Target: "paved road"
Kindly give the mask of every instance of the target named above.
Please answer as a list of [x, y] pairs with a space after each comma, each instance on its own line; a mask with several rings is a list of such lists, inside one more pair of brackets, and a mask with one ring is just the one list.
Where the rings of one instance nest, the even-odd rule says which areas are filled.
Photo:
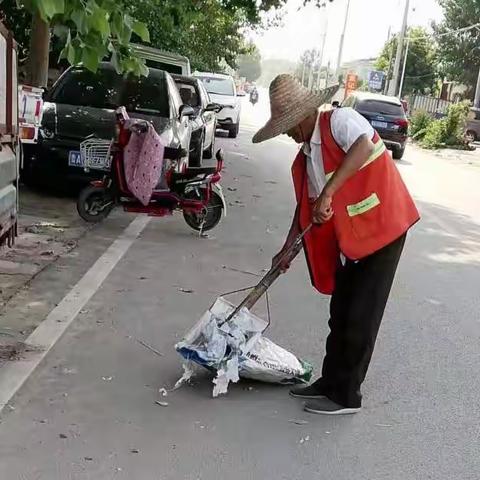
[[[254, 147], [249, 141], [266, 108], [256, 116], [246, 104], [242, 131], [238, 140], [219, 139], [228, 154], [224, 182], [230, 206], [227, 218], [209, 238], [201, 239], [190, 232], [180, 217], [151, 221], [3, 413], [0, 429], [0, 478], [45, 480], [86, 479], [196, 480], [200, 479], [259, 480], [335, 479], [344, 480], [480, 479], [478, 400], [479, 331], [480, 203], [480, 159], [476, 155], [447, 158], [409, 148], [400, 168], [418, 200], [424, 218], [410, 235], [364, 390], [364, 410], [350, 418], [326, 418], [303, 414], [300, 403], [288, 397], [286, 388], [243, 382], [232, 387], [227, 397], [212, 399], [210, 378], [202, 373], [193, 384], [161, 398], [157, 389], [172, 386], [181, 373], [180, 361], [172, 346], [199, 317], [218, 294], [251, 284], [254, 278], [233, 269], [260, 272], [281, 245], [294, 207], [288, 169], [297, 148], [284, 138]], [[280, 279], [271, 291], [273, 323], [268, 335], [320, 368], [327, 329], [328, 299], [314, 293], [309, 285], [304, 259], [298, 259], [289, 273]], [[76, 264], [59, 270], [49, 284], [55, 292], [67, 292], [122, 229], [130, 218], [119, 213], [80, 242]], [[152, 345], [162, 357], [141, 345], [139, 341]], [[154, 404], [157, 399], [167, 400], [169, 406]], [[293, 418], [307, 421], [302, 426], [291, 422]]]

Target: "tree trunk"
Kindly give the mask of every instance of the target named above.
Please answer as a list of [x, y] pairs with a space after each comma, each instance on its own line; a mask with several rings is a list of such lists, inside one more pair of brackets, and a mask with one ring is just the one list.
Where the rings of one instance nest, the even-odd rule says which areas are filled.
[[49, 24], [43, 21], [39, 14], [40, 13], [34, 13], [32, 20], [32, 27], [30, 43], [30, 49], [27, 70], [27, 84], [31, 86], [40, 87], [46, 87], [48, 80], [49, 55], [50, 37], [50, 31]]

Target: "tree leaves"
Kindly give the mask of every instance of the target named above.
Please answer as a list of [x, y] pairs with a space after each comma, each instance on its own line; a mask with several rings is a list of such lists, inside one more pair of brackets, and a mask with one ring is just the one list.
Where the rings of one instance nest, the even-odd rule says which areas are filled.
[[143, 42], [145, 42], [149, 43], [150, 41], [150, 37], [149, 32], [145, 24], [141, 22], [137, 21], [134, 21], [132, 27], [133, 32], [139, 36]]
[[[43, 20], [53, 25], [53, 33], [59, 40], [61, 44], [60, 58], [66, 59], [71, 65], [80, 61], [90, 70], [95, 71], [101, 61], [105, 59], [112, 47], [112, 41], [121, 47], [128, 47], [134, 31], [143, 42], [149, 42], [149, 31], [145, 24], [133, 18], [128, 12], [129, 8], [119, 0], [18, 0], [23, 8], [27, 9], [32, 13], [39, 12]], [[131, 49], [124, 48], [120, 57], [117, 50], [115, 62], [118, 71], [124, 73], [147, 74], [148, 70], [144, 67], [144, 61], [137, 58]], [[147, 0], [151, 3], [158, 0]]]
[[98, 7], [93, 10], [92, 14], [88, 18], [90, 30], [94, 30], [98, 32], [101, 36], [104, 41], [106, 41], [110, 35], [111, 32], [109, 22], [109, 15], [107, 11], [99, 7]]
[[81, 9], [75, 9], [71, 14], [71, 19], [75, 25], [78, 32], [82, 34], [82, 33], [86, 33], [87, 29], [87, 19], [85, 10]]
[[98, 52], [94, 49], [90, 47], [85, 47], [83, 50], [82, 58], [82, 62], [85, 67], [89, 70], [93, 72], [96, 72], [100, 60], [98, 56]]
[[[410, 27], [407, 32], [410, 39], [409, 51], [407, 61], [405, 75], [405, 79], [403, 91], [407, 93], [417, 92], [424, 93], [428, 90], [432, 90], [435, 84], [437, 77], [438, 64], [436, 60], [436, 46], [434, 40], [423, 27]], [[397, 45], [397, 35], [395, 35], [385, 44], [381, 53], [376, 62], [375, 67], [389, 74], [389, 67], [394, 64]]]
[[55, 15], [59, 14], [63, 14], [65, 10], [65, 0], [33, 0], [32, 5], [37, 8], [41, 16], [44, 21], [48, 21], [52, 19]]
[[446, 76], [448, 80], [455, 80], [469, 86], [473, 93], [480, 67], [480, 57], [479, 53], [480, 39], [480, 32], [477, 28], [460, 33], [447, 33], [476, 23], [480, 17], [480, 2], [476, 0], [440, 0], [439, 3], [443, 10], [444, 18], [441, 23], [433, 25], [438, 45], [438, 59], [442, 75]]

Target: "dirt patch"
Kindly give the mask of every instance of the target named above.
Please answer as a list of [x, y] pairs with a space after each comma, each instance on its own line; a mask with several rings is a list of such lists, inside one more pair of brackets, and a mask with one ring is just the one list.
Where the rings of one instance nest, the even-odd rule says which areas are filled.
[[42, 351], [42, 349], [26, 344], [22, 342], [15, 342], [10, 344], [0, 344], [0, 362], [13, 361], [17, 361], [25, 358], [29, 353]]

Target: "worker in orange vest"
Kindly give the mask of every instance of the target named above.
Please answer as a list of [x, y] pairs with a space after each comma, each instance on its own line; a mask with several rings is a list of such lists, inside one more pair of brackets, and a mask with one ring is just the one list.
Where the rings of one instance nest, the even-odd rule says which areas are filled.
[[298, 234], [314, 223], [304, 238], [304, 248], [313, 286], [320, 292], [331, 295], [330, 310], [330, 333], [327, 339], [321, 378], [309, 386], [291, 389], [292, 397], [306, 399], [305, 411], [326, 415], [354, 413], [360, 411], [362, 398], [360, 390], [370, 362], [379, 328], [409, 228], [419, 220], [419, 213], [392, 159], [383, 142], [367, 120], [351, 108], [338, 108], [325, 111], [319, 108], [331, 99], [338, 87], [331, 87], [316, 95], [301, 86], [292, 76], [284, 74], [276, 77], [270, 85], [271, 119], [253, 136], [253, 142], [258, 143], [284, 133], [303, 146], [294, 162], [292, 169], [297, 205], [291, 228], [283, 248], [273, 259], [273, 264], [281, 260], [284, 271], [289, 267], [288, 262], [280, 259]]

